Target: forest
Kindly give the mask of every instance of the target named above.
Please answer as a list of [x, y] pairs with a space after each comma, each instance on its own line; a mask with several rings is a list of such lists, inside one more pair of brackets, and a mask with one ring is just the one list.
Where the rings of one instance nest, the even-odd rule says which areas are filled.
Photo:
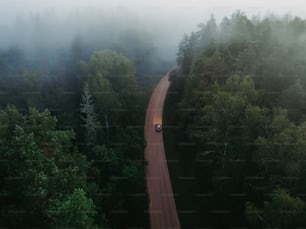
[[[179, 214], [182, 228], [301, 228], [306, 226], [306, 198], [305, 194], [306, 182], [306, 115], [306, 20], [288, 15], [280, 17], [272, 15], [248, 18], [243, 12], [238, 11], [218, 23], [213, 16], [207, 22], [199, 24], [198, 30], [184, 37], [179, 46], [177, 57], [178, 68], [171, 72], [170, 79], [172, 83], [167, 99], [168, 112], [164, 114], [165, 121], [164, 126], [165, 134], [173, 139], [167, 143], [173, 146], [166, 146], [166, 151], [175, 163], [169, 164]], [[174, 152], [169, 152], [167, 148]]]
[[[148, 206], [148, 199], [145, 188], [144, 163], [143, 155], [145, 143], [143, 136], [143, 126], [147, 103], [155, 81], [169, 66], [169, 62], [159, 56], [158, 51], [145, 29], [136, 24], [122, 24], [122, 21], [109, 21], [96, 12], [86, 18], [82, 15], [83, 29], [76, 30], [66, 25], [66, 29], [70, 28], [69, 34], [64, 33], [54, 36], [62, 24], [50, 23], [49, 15], [36, 15], [24, 18], [20, 17], [10, 31], [1, 28], [5, 35], [0, 40], [0, 175], [0, 228], [147, 228], [149, 220], [147, 212]], [[72, 22], [78, 15], [70, 18]], [[9, 40], [9, 33], [14, 38]]]
[[[172, 60], [171, 48], [155, 40], [159, 32], [124, 14], [115, 17], [109, 13], [92, 10], [88, 13], [75, 12], [65, 19], [59, 19], [53, 14], [35, 14], [18, 16], [12, 25], [0, 25], [0, 124], [0, 228], [149, 228], [148, 199], [146, 190], [143, 129], [146, 109], [152, 90], [161, 76], [175, 64]], [[281, 17], [273, 15], [248, 17], [242, 12], [238, 11], [218, 22], [214, 17], [198, 25], [197, 31], [183, 37], [177, 48], [177, 68], [170, 73], [169, 79], [171, 83], [166, 102], [163, 125], [164, 140], [177, 209], [182, 228], [306, 228], [306, 21], [302, 18], [286, 15]], [[169, 28], [169, 36], [174, 37]]]

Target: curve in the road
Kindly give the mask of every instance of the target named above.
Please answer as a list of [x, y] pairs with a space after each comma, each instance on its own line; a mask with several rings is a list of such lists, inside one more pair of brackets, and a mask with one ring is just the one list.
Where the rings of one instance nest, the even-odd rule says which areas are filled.
[[177, 212], [167, 164], [164, 148], [162, 132], [155, 132], [155, 123], [162, 123], [162, 115], [165, 98], [170, 84], [168, 80], [168, 74], [166, 74], [160, 81], [153, 92], [147, 109], [144, 132], [147, 145], [145, 149], [145, 160], [148, 162], [146, 168], [146, 177], [147, 189], [150, 201], [149, 207], [150, 223], [151, 229], [161, 229], [180, 228], [180, 225]]

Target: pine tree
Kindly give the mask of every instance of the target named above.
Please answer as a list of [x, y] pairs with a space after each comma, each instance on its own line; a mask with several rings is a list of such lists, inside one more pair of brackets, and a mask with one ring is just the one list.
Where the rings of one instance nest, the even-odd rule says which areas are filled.
[[86, 130], [85, 139], [87, 143], [92, 143], [95, 141], [96, 133], [99, 123], [97, 116], [95, 112], [93, 99], [89, 91], [88, 85], [89, 84], [85, 83], [83, 91], [83, 94], [81, 98], [80, 109], [81, 114], [80, 118], [84, 123], [82, 126], [86, 128]]

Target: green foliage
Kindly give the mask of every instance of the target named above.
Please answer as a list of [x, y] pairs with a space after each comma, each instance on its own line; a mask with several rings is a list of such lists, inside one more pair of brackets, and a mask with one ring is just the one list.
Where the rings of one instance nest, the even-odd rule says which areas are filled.
[[[99, 91], [99, 87], [103, 85], [103, 79], [109, 81], [113, 89], [117, 93], [122, 92], [123, 94], [127, 93], [136, 88], [135, 70], [133, 65], [129, 59], [121, 54], [108, 50], [100, 50], [102, 51], [97, 51], [92, 54], [88, 63], [82, 62], [81, 64], [87, 79], [89, 82], [89, 86], [91, 90], [96, 92]], [[98, 84], [95, 89], [92, 81]]]
[[[114, 134], [109, 132], [117, 130], [109, 129], [118, 122], [125, 126], [136, 121], [138, 119], [132, 119], [131, 116], [127, 116], [127, 112], [134, 113], [133, 117], [139, 115], [139, 107], [136, 103], [141, 101], [138, 92], [138, 87], [136, 81], [134, 66], [129, 59], [121, 54], [108, 50], [100, 50], [102, 51], [97, 51], [92, 54], [88, 62], [82, 62], [81, 64], [84, 80], [88, 83], [89, 91], [93, 96], [94, 100], [94, 104], [97, 109], [102, 125], [105, 129], [104, 137], [106, 144], [109, 144]], [[128, 121], [126, 117], [130, 117]]]
[[53, 201], [49, 210], [50, 217], [54, 219], [54, 228], [72, 227], [75, 228], [98, 228], [94, 224], [95, 207], [93, 201], [89, 198], [86, 197], [86, 194], [83, 189], [75, 189], [72, 194], [68, 196], [62, 201], [57, 200]]
[[[143, 224], [143, 222], [147, 218], [139, 219], [139, 215], [142, 215], [143, 213], [144, 206], [146, 206], [147, 198], [145, 194], [145, 183], [144, 176], [145, 176], [142, 163], [136, 162], [130, 162], [120, 167], [120, 174], [116, 173], [113, 173], [106, 187], [103, 188], [104, 197], [102, 200], [102, 204], [104, 208], [108, 209], [110, 214], [106, 216], [111, 220], [114, 227], [120, 227], [122, 224], [127, 225], [133, 225], [138, 226]], [[114, 214], [114, 213], [118, 212], [118, 215]]]
[[291, 120], [295, 120], [298, 122], [302, 122], [300, 121], [306, 120], [305, 113], [304, 108], [305, 110], [306, 104], [306, 94], [303, 85], [300, 80], [296, 80], [295, 83], [282, 92], [279, 103], [281, 104], [288, 109], [288, 116], [289, 116]]
[[[88, 93], [93, 95], [92, 104], [97, 110], [97, 119], [102, 121], [97, 130], [96, 144], [86, 148], [84, 152], [92, 163], [90, 170], [90, 174], [93, 187], [89, 191], [97, 207], [97, 211], [105, 214], [110, 226], [118, 228], [128, 225], [134, 226], [143, 225], [146, 218], [138, 219], [139, 215], [145, 215], [144, 211], [147, 207], [147, 202], [146, 195], [131, 200], [131, 196], [137, 196], [137, 193], [145, 193], [145, 186], [143, 163], [138, 163], [134, 167], [132, 161], [143, 161], [143, 131], [132, 127], [142, 125], [143, 121], [144, 111], [142, 107], [144, 104], [136, 80], [134, 64], [126, 57], [116, 52], [109, 50], [101, 50], [93, 53], [87, 62], [81, 61], [82, 79], [88, 86]], [[124, 214], [113, 214], [114, 211], [124, 212]], [[97, 215], [96, 218], [99, 223], [99, 216]]]
[[[256, 154], [256, 158], [263, 175], [270, 179], [269, 187], [272, 187], [279, 184], [288, 188], [294, 190], [299, 186], [298, 177], [302, 177], [302, 169], [304, 166], [303, 162], [306, 158], [306, 141], [304, 137], [305, 123], [299, 126], [295, 126], [294, 124], [290, 123], [284, 111], [276, 111], [272, 118], [267, 137], [259, 137], [256, 141], [257, 146]], [[285, 179], [290, 177], [293, 179]]]
[[77, 188], [82, 188], [86, 187], [86, 172], [89, 165], [85, 157], [79, 154], [73, 145], [74, 133], [71, 131], [62, 131], [56, 130], [56, 119], [50, 115], [48, 111], [41, 112], [31, 107], [27, 115], [21, 115], [15, 107], [8, 107], [4, 110], [0, 111], [0, 124], [5, 123], [1, 129], [1, 135], [6, 137], [1, 138], [0, 147], [1, 160], [6, 163], [1, 163], [1, 169], [3, 176], [1, 178], [1, 193], [7, 193], [7, 196], [1, 200], [6, 208], [10, 208], [12, 212], [17, 212], [21, 209], [24, 213], [20, 216], [18, 221], [14, 221], [16, 216], [13, 214], [9, 215], [5, 208], [1, 208], [0, 219], [5, 225], [16, 227], [22, 222], [26, 226], [45, 225], [49, 216], [45, 213], [50, 201], [56, 198], [60, 198], [70, 193]]
[[253, 204], [249, 202], [246, 203], [246, 217], [250, 225], [254, 228], [262, 228], [266, 227], [271, 228], [295, 228], [299, 226], [305, 219], [305, 202], [298, 198], [292, 197], [285, 189], [278, 188], [273, 191], [271, 195], [272, 197], [271, 201], [267, 201], [264, 203], [264, 207], [261, 211]]
[[[306, 186], [305, 173], [306, 146], [305, 137], [305, 93], [306, 89], [305, 66], [305, 21], [297, 17], [285, 16], [281, 18], [270, 15], [263, 19], [255, 17], [250, 19], [239, 10], [229, 17], [225, 17], [218, 26], [213, 17], [206, 23], [200, 24], [198, 31], [185, 36], [180, 44], [177, 58], [178, 70], [171, 77], [172, 89], [180, 92], [175, 100], [179, 104], [178, 123], [179, 129], [176, 133], [176, 142], [181, 142], [190, 147], [183, 147], [178, 144], [180, 164], [187, 175], [196, 177], [194, 194], [203, 193], [211, 193], [212, 199], [197, 203], [197, 209], [204, 214], [204, 218], [213, 220], [209, 223], [200, 226], [222, 228], [230, 226], [246, 226], [246, 220], [255, 228], [271, 227], [286, 228], [294, 228], [306, 225], [302, 220], [305, 197], [295, 198], [281, 190], [286, 189], [294, 195], [304, 192]], [[224, 216], [220, 219], [212, 213], [215, 209], [230, 210], [231, 217]], [[293, 214], [280, 214], [281, 205]], [[255, 212], [251, 215], [242, 216], [245, 209]], [[266, 201], [269, 194], [274, 196], [271, 201]], [[202, 218], [198, 217], [199, 221], [203, 223]], [[186, 164], [192, 164], [188, 169]]]
[[31, 106], [41, 107], [42, 103], [42, 99], [41, 92], [43, 84], [42, 76], [43, 75], [36, 70], [33, 70], [27, 67], [26, 64], [25, 56], [22, 49], [17, 48], [9, 48], [6, 52], [0, 51], [0, 90], [1, 94], [0, 99], [0, 105], [4, 107], [9, 104], [17, 104], [24, 109]]
[[[200, 115], [196, 119], [199, 125], [205, 126], [207, 127], [198, 131], [191, 130], [191, 134], [195, 137], [200, 137], [199, 141], [207, 144], [211, 143], [220, 149], [218, 151], [225, 153], [225, 148], [231, 141], [235, 141], [231, 145], [236, 146], [242, 139], [237, 138], [247, 131], [246, 125], [250, 125], [253, 121], [253, 126], [260, 125], [262, 127], [264, 122], [263, 117], [257, 117], [262, 116], [265, 111], [262, 109], [251, 104], [258, 99], [257, 98], [259, 93], [255, 90], [253, 80], [249, 77], [241, 77], [235, 76], [229, 78], [224, 85], [216, 83], [206, 88], [206, 92], [198, 98], [200, 104], [203, 104], [201, 109], [197, 115]], [[251, 139], [244, 139], [247, 141]]]
[[[139, 83], [146, 87], [150, 87], [148, 78], [151, 79], [153, 74], [164, 72], [167, 67], [158, 59], [149, 34], [135, 27], [113, 33], [113, 28], [98, 23], [100, 34], [95, 38], [81, 33], [77, 34], [70, 48], [64, 45], [59, 49], [54, 45], [44, 43], [41, 38], [37, 38], [34, 51], [31, 46], [25, 48], [25, 52], [18, 48], [9, 48], [0, 51], [0, 108], [7, 107], [0, 111], [0, 227], [16, 228], [27, 227], [47, 228], [52, 227], [106, 227], [119, 228], [148, 226], [147, 205], [143, 163], [142, 165], [144, 144], [142, 126], [144, 121], [146, 100], [150, 92], [140, 91]], [[89, 214], [87, 219], [79, 222], [89, 220], [87, 225], [82, 224], [76, 225], [61, 218], [74, 211], [70, 203], [89, 203], [81, 206], [90, 207], [91, 199], [94, 206], [95, 214]], [[30, 31], [44, 30], [43, 22], [40, 17], [35, 19], [40, 25]], [[130, 212], [123, 217], [112, 213], [112, 209]], [[115, 178], [126, 176], [131, 173], [131, 177], [122, 184]], [[113, 50], [94, 51], [102, 48], [112, 48]], [[76, 190], [84, 190], [86, 194], [75, 193]], [[129, 195], [124, 194], [129, 187]], [[111, 33], [102, 32], [111, 29]], [[109, 190], [109, 196], [103, 194]], [[50, 208], [54, 214], [48, 214]], [[6, 105], [13, 103], [16, 107]]]

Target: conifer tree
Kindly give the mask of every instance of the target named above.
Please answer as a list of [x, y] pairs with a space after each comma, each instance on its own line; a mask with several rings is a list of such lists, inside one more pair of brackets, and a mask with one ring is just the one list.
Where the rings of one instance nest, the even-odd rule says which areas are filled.
[[96, 133], [99, 123], [97, 116], [95, 112], [94, 103], [91, 95], [89, 91], [88, 85], [89, 84], [85, 83], [82, 96], [81, 98], [80, 109], [81, 114], [80, 118], [85, 123], [81, 125], [86, 128], [85, 139], [86, 137], [86, 143], [92, 143], [95, 141]]

